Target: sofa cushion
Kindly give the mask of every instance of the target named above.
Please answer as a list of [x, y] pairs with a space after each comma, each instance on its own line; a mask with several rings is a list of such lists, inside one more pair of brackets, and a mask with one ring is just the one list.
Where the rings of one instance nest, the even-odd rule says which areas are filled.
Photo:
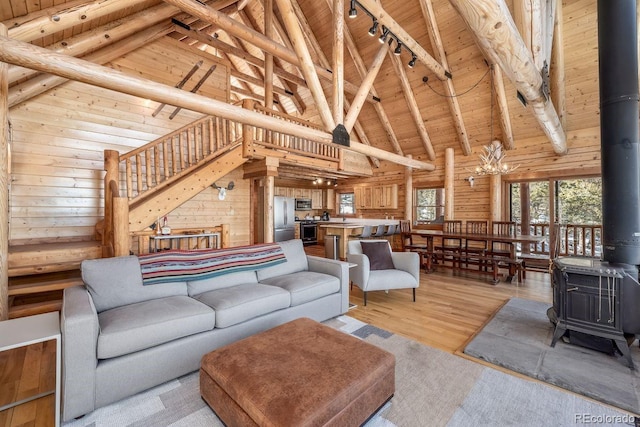
[[301, 305], [305, 303], [340, 291], [340, 281], [337, 277], [326, 274], [308, 271], [303, 271], [283, 276], [276, 277], [263, 280], [262, 283], [280, 287], [288, 291], [291, 295], [291, 306]]
[[262, 282], [265, 279], [306, 270], [308, 270], [308, 263], [302, 242], [299, 238], [293, 240], [278, 242], [286, 256], [286, 262], [278, 265], [262, 269], [257, 271], [258, 282]]
[[107, 310], [99, 314], [100, 333], [98, 338], [97, 355], [99, 359], [111, 358], [138, 351], [158, 345], [180, 338], [213, 329], [215, 325], [215, 313], [211, 308], [187, 296], [174, 296], [136, 303]]
[[257, 278], [255, 269], [250, 271], [245, 271], [227, 274], [202, 280], [187, 281], [188, 291], [189, 295], [192, 296], [213, 290], [234, 286], [240, 284], [257, 283]]
[[395, 269], [391, 255], [391, 251], [389, 243], [385, 241], [378, 241], [368, 242], [362, 241], [361, 244], [363, 254], [369, 258], [370, 266], [370, 270], [380, 270]]
[[216, 314], [216, 328], [225, 328], [268, 313], [281, 309], [289, 307], [291, 298], [289, 292], [277, 287], [260, 284], [241, 284], [235, 286], [224, 288], [203, 293], [195, 297], [199, 301], [209, 306], [215, 310]]
[[85, 260], [81, 264], [82, 278], [92, 298], [98, 313], [117, 307], [149, 300], [171, 296], [182, 295], [187, 295], [187, 287], [186, 282], [179, 282], [167, 283], [160, 286], [143, 286], [140, 265], [136, 256], [119, 257]]

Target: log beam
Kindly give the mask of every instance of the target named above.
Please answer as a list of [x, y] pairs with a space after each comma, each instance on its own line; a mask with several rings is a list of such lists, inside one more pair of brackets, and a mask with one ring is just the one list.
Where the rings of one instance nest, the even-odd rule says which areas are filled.
[[[446, 97], [456, 130], [461, 148], [464, 155], [467, 156], [471, 154], [471, 148], [461, 110], [453, 83], [452, 79], [447, 79], [443, 82]], [[433, 8], [432, 0], [419, 0], [421, 10], [429, 32], [432, 48], [437, 58], [445, 69], [449, 69], [449, 65], [443, 44]]]
[[413, 52], [419, 60], [437, 76], [441, 80], [445, 80], [451, 78], [449, 71], [447, 70], [428, 53], [422, 48], [420, 44], [403, 29], [382, 7], [378, 0], [358, 0], [358, 2], [372, 14], [378, 20], [380, 24], [385, 26], [401, 40], [403, 44]]
[[383, 43], [377, 53], [367, 74], [362, 83], [358, 92], [355, 96], [351, 106], [346, 116], [345, 115], [344, 125], [348, 133], [351, 133], [355, 122], [364, 104], [366, 98], [381, 67], [389, 47], [389, 43]]
[[515, 149], [515, 144], [510, 119], [508, 104], [501, 68], [494, 63], [491, 68], [493, 87], [495, 92], [490, 95], [495, 96], [497, 100], [501, 128], [502, 132], [503, 140], [502, 142], [506, 149]]
[[278, 7], [283, 18], [284, 22], [298, 59], [298, 64], [306, 81], [313, 98], [315, 102], [321, 119], [327, 132], [332, 132], [336, 126], [332, 113], [325, 96], [314, 64], [307, 46], [304, 40], [304, 36], [298, 23], [290, 0], [276, 0]]
[[552, 102], [546, 99], [542, 89], [542, 78], [533, 61], [531, 54], [519, 34], [504, 0], [480, 1], [449, 0], [462, 17], [474, 35], [478, 44], [490, 62], [499, 64], [508, 77], [514, 84], [526, 101], [536, 119], [551, 143], [554, 151], [558, 154], [567, 154], [566, 136]]
[[[264, 82], [265, 102], [265, 107], [269, 109], [273, 109], [273, 92], [274, 88], [273, 81], [273, 77], [274, 59], [272, 54], [266, 52], [265, 57]], [[263, 4], [264, 8], [264, 32], [265, 36], [271, 39], [273, 38], [273, 0], [264, 0]]]
[[[274, 118], [213, 99], [124, 73], [76, 58], [69, 57], [26, 43], [0, 36], [0, 60], [12, 64], [35, 69], [70, 79], [162, 103], [166, 103], [206, 114], [214, 115], [231, 120], [324, 143], [332, 143], [332, 134]], [[411, 159], [359, 143], [353, 142], [346, 149], [369, 156], [374, 156], [394, 163], [430, 171], [436, 167], [432, 164]]]
[[333, 82], [332, 105], [333, 118], [336, 124], [343, 124], [344, 120], [344, 91], [343, 87], [344, 73], [344, 31], [345, 27], [344, 18], [344, 0], [334, 0], [333, 15]]
[[[163, 0], [178, 7], [182, 10], [206, 22], [214, 24], [233, 36], [238, 37], [271, 54], [299, 67], [301, 66], [300, 62], [295, 51], [288, 48], [272, 40], [267, 38], [262, 34], [222, 13], [215, 10], [194, 0]], [[316, 64], [306, 64], [306, 66], [313, 66], [318, 76], [328, 81], [332, 81], [332, 72]], [[344, 81], [346, 91], [353, 94], [357, 92], [358, 87], [352, 83]], [[377, 99], [370, 95], [372, 101], [377, 102]]]
[[[9, 110], [6, 96], [1, 94], [6, 94], [8, 90], [8, 64], [0, 62], [0, 237], [0, 270], [0, 321], [8, 319], [9, 315], [8, 292], [8, 269], [9, 213], [9, 144], [8, 138], [9, 134]], [[7, 37], [8, 34], [7, 27], [0, 23], [0, 36]]]
[[[565, 72], [563, 28], [563, 16], [562, 1], [557, 2], [555, 12], [555, 26], [550, 71], [550, 79], [553, 83], [551, 85], [551, 95], [560, 119], [561, 125], [566, 128]], [[637, 8], [638, 19], [640, 23], [640, 8]], [[638, 48], [640, 53], [640, 42]], [[640, 24], [638, 30], [640, 33]], [[639, 72], [639, 81], [640, 79], [640, 70]]]
[[403, 64], [399, 56], [396, 55], [389, 51], [389, 56], [394, 67], [396, 74], [399, 78], [404, 96], [412, 118], [417, 129], [424, 148], [430, 160], [434, 161], [436, 157], [435, 152], [422, 117], [419, 107]]

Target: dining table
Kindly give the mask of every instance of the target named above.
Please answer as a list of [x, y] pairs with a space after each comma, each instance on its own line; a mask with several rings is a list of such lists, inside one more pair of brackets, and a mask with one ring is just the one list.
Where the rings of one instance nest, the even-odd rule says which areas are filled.
[[[510, 235], [489, 233], [485, 234], [461, 232], [452, 232], [440, 230], [427, 229], [423, 230], [417, 230], [413, 229], [410, 234], [426, 239], [427, 248], [426, 251], [431, 254], [434, 252], [434, 238], [447, 239], [458, 239], [462, 241], [470, 240], [475, 241], [483, 241], [487, 243], [487, 247], [491, 247], [493, 243], [500, 243], [507, 244], [510, 252], [509, 257], [512, 261], [517, 259], [516, 244], [518, 243], [527, 245], [540, 243], [546, 240], [549, 236], [514, 234]], [[506, 281], [511, 281], [515, 272], [515, 264], [509, 264], [509, 274]]]

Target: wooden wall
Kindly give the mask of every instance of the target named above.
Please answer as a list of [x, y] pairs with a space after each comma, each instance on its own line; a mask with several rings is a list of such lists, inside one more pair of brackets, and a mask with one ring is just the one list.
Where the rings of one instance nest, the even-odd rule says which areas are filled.
[[[201, 114], [183, 110], [173, 119], [168, 120], [175, 107], [167, 106], [155, 117], [151, 116], [158, 104], [154, 102], [75, 82], [69, 82], [9, 111], [12, 128], [11, 148], [12, 155], [10, 210], [10, 245], [19, 244], [93, 239], [95, 225], [103, 216], [103, 151], [108, 148], [123, 153], [156, 139], [199, 118]], [[137, 74], [173, 86], [189, 71], [199, 58], [205, 62], [185, 87], [189, 91], [213, 63], [208, 55], [198, 57], [177, 45], [175, 40], [166, 37], [116, 61], [112, 66], [124, 72]], [[198, 93], [228, 100], [227, 68], [222, 61]], [[229, 199], [234, 200], [244, 190], [240, 179], [234, 178], [240, 189], [230, 192]], [[218, 214], [211, 216], [212, 224], [221, 224]]]

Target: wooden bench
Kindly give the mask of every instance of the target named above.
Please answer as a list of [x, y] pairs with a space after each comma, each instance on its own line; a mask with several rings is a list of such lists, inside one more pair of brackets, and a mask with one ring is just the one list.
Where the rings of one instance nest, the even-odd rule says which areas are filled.
[[499, 282], [500, 274], [500, 267], [514, 268], [520, 283], [525, 277], [524, 268], [524, 264], [522, 260], [508, 257], [474, 253], [457, 252], [434, 250], [435, 251], [421, 250], [417, 250], [423, 260], [422, 264], [426, 273], [435, 271], [435, 266], [439, 266], [461, 271], [469, 271], [492, 276], [492, 282], [495, 284]]

